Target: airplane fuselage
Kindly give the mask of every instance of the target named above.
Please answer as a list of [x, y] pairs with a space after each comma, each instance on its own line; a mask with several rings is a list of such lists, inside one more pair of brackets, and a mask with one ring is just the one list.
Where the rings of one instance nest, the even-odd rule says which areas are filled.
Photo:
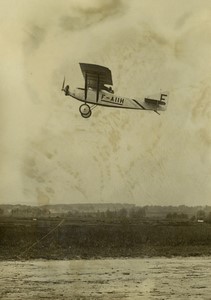
[[[135, 99], [124, 97], [119, 96], [109, 92], [102, 90], [100, 90], [98, 94], [97, 94], [96, 90], [90, 89], [87, 90], [86, 98], [85, 95], [85, 90], [82, 88], [75, 88], [77, 89], [69, 90], [68, 88], [68, 93], [65, 94], [68, 95], [80, 101], [91, 104], [95, 105], [99, 105], [103, 106], [121, 108], [134, 109], [147, 110], [151, 110], [155, 109], [155, 105], [150, 103], [148, 103], [141, 99]], [[165, 105], [163, 108], [163, 105], [159, 105], [159, 110], [165, 110]]]
[[111, 70], [104, 66], [94, 64], [86, 63], [79, 63], [84, 80], [84, 88], [80, 88], [80, 87], [73, 89], [68, 85], [65, 86], [65, 78], [64, 78], [61, 90], [67, 95], [84, 103], [79, 106], [80, 115], [84, 118], [88, 118], [91, 116], [92, 112], [95, 107], [100, 106], [116, 108], [121, 108], [139, 110], [150, 110], [155, 112], [159, 114], [159, 111], [165, 111], [167, 107], [168, 97], [168, 92], [160, 93], [145, 97], [139, 98], [131, 98], [115, 95], [112, 89], [113, 83]]

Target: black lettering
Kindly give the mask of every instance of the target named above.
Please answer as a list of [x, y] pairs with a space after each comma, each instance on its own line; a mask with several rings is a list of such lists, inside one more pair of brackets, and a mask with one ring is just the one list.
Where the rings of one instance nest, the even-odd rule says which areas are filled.
[[113, 101], [114, 101], [114, 97], [112, 96], [110, 100]]
[[101, 99], [102, 100], [105, 96], [105, 94], [102, 94]]
[[160, 99], [160, 101], [165, 100], [163, 101], [167, 100], [164, 98], [167, 97], [167, 94], [161, 94]]
[[120, 104], [123, 104], [124, 102], [124, 98], [120, 98], [119, 101]]

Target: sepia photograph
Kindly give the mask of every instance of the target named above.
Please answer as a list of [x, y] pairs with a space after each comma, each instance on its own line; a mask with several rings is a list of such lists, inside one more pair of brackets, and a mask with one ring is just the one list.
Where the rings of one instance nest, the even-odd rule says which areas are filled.
[[42, 299], [61, 300], [177, 300], [211, 300], [211, 131], [211, 1], [207, 0], [44, 0], [0, 0], [0, 212], [0, 300], [38, 300]]

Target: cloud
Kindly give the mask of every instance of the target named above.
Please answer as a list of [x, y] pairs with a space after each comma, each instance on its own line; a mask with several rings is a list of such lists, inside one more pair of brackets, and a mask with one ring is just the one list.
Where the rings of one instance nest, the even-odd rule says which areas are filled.
[[60, 19], [60, 24], [62, 29], [66, 31], [73, 31], [85, 29], [90, 26], [98, 24], [100, 22], [104, 21], [108, 18], [113, 18], [114, 16], [124, 12], [125, 6], [122, 0], [112, 1], [113, 0], [108, 1], [102, 0], [104, 1], [95, 1], [81, 1], [73, 2], [73, 6], [69, 13], [64, 15]]
[[24, 42], [23, 48], [29, 52], [38, 49], [38, 48], [44, 41], [46, 37], [46, 29], [34, 24], [27, 26], [27, 29], [24, 29], [24, 30], [27, 35], [27, 37]]

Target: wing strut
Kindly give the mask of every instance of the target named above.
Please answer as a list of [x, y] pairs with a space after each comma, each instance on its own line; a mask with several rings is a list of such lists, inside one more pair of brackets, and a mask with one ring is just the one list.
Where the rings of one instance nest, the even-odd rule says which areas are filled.
[[97, 80], [97, 87], [96, 98], [96, 102], [98, 102], [99, 98], [99, 94], [100, 84], [100, 80], [99, 75], [98, 73]]
[[85, 102], [87, 98], [87, 90], [88, 86], [87, 81], [88, 77], [87, 79], [87, 73], [85, 73]]

